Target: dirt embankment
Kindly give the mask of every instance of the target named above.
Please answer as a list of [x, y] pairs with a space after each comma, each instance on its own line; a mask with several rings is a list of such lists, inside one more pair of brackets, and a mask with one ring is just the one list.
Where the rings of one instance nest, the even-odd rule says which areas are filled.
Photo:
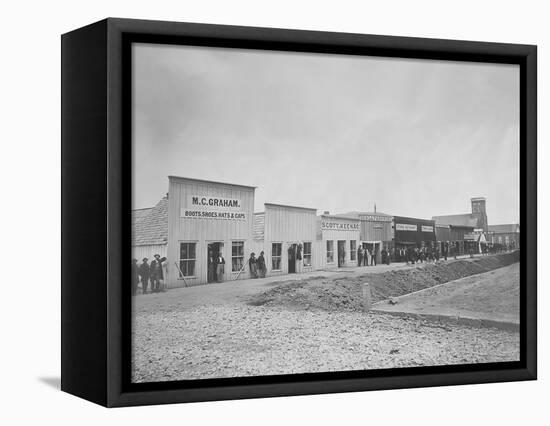
[[335, 278], [314, 277], [306, 280], [287, 281], [267, 291], [252, 297], [248, 304], [256, 306], [284, 306], [289, 308], [302, 309], [344, 310], [356, 311], [363, 309], [363, 303], [361, 283], [370, 283], [373, 302], [403, 295], [408, 293], [469, 276], [489, 271], [506, 266], [519, 261], [519, 252], [431, 264], [422, 264], [414, 269], [398, 270], [375, 274], [365, 274], [351, 277]]

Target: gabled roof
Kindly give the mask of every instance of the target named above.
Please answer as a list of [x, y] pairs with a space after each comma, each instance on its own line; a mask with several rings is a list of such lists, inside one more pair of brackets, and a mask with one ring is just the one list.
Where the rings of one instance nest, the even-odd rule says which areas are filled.
[[489, 232], [500, 233], [519, 233], [520, 229], [519, 224], [500, 224], [498, 225], [490, 225], [488, 226], [488, 230]]
[[433, 216], [431, 220], [435, 220], [437, 225], [446, 225], [467, 227], [471, 227], [476, 228], [478, 224], [477, 218], [471, 214], [459, 214], [457, 215], [453, 215]]
[[168, 198], [164, 196], [153, 208], [147, 209], [148, 211], [139, 219], [133, 223], [132, 230], [132, 246], [157, 245], [162, 245], [167, 243], [168, 231]]

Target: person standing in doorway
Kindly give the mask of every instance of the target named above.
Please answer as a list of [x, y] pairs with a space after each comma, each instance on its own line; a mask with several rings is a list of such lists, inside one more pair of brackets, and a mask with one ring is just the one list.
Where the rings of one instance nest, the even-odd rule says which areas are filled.
[[137, 259], [132, 259], [131, 271], [132, 279], [132, 295], [136, 295], [138, 286], [139, 280], [139, 269], [137, 263]]
[[374, 245], [373, 244], [373, 248], [371, 254], [371, 266], [376, 266], [377, 261], [376, 260], [376, 249]]
[[225, 258], [224, 260], [221, 250], [216, 258], [216, 276], [217, 282], [222, 282], [223, 280], [224, 272]]
[[265, 260], [264, 253], [262, 250], [258, 258], [257, 259], [257, 264], [259, 276], [262, 278], [265, 278], [266, 274], [266, 265]]
[[360, 245], [357, 251], [357, 265], [360, 266], [362, 265], [363, 251], [361, 246]]
[[163, 267], [162, 263], [167, 259], [165, 257], [161, 258], [159, 254], [154, 254], [155, 260], [152, 261], [150, 267], [151, 289], [152, 292], [157, 292], [161, 291], [161, 283], [164, 280]]
[[215, 277], [215, 261], [213, 253], [210, 249], [208, 255], [208, 282], [213, 282], [216, 280]]
[[142, 264], [139, 267], [139, 274], [141, 278], [142, 293], [146, 295], [147, 291], [150, 275], [150, 266], [148, 263], [148, 258], [143, 258]]

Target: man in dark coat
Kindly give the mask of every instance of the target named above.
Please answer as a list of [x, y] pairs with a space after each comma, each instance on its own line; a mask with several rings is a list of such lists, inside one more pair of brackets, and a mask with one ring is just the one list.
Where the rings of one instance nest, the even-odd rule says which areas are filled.
[[137, 259], [132, 259], [131, 272], [132, 278], [132, 295], [134, 295], [137, 293], [137, 289], [139, 281], [139, 274], [137, 262]]
[[139, 267], [139, 274], [141, 278], [142, 290], [142, 294], [146, 294], [148, 286], [150, 275], [150, 265], [146, 262], [148, 262], [148, 258], [144, 258], [142, 263]]
[[363, 255], [363, 251], [361, 246], [360, 245], [357, 251], [357, 262], [358, 266], [362, 266]]
[[258, 277], [257, 272], [257, 259], [255, 258], [255, 254], [253, 251], [250, 255], [248, 262], [249, 266], [250, 277], [252, 278], [256, 278]]
[[216, 281], [215, 260], [215, 258], [212, 252], [213, 251], [209, 251], [208, 256], [208, 283]]
[[224, 270], [225, 260], [223, 256], [221, 251], [220, 251], [215, 259], [216, 271], [216, 278], [217, 282], [221, 282], [223, 280], [224, 274]]
[[266, 265], [265, 260], [264, 253], [262, 250], [261, 252], [257, 259], [257, 263], [258, 273], [261, 278], [264, 278], [266, 275]]
[[162, 263], [167, 259], [165, 257], [161, 258], [159, 254], [154, 254], [155, 260], [152, 261], [150, 266], [151, 292], [157, 292], [161, 290], [161, 281], [164, 280], [163, 271], [163, 267]]

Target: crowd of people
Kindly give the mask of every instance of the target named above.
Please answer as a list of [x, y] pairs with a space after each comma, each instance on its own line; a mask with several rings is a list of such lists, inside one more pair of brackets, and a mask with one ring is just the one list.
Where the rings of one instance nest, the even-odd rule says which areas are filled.
[[[417, 247], [412, 246], [402, 247], [397, 249], [384, 247], [380, 252], [381, 263], [387, 265], [392, 262], [403, 262], [410, 264], [429, 262], [437, 262], [441, 259], [447, 260], [450, 256], [456, 259], [460, 252], [458, 243], [447, 242], [431, 246]], [[147, 258], [143, 258], [142, 263], [138, 265], [138, 259], [132, 259], [132, 294], [137, 294], [140, 282], [143, 294], [164, 291], [164, 275], [163, 268], [166, 258], [156, 254], [150, 264]], [[209, 251], [208, 266], [208, 282], [222, 282], [225, 270], [225, 259], [220, 251], [216, 257]], [[250, 278], [265, 278], [267, 271], [266, 261], [263, 250], [257, 258], [253, 251], [248, 260]], [[480, 253], [485, 255], [498, 253], [515, 249], [514, 243], [508, 245], [496, 244], [482, 244], [477, 251], [471, 246], [464, 250], [466, 254]], [[373, 248], [364, 248], [360, 245], [357, 251], [357, 266], [377, 266], [377, 249]], [[343, 263], [346, 256], [344, 252], [342, 261]]]
[[151, 263], [148, 263], [148, 258], [143, 258], [142, 263], [138, 265], [138, 259], [132, 259], [132, 293], [133, 295], [137, 294], [139, 285], [141, 282], [142, 293], [147, 294], [149, 288], [149, 293], [164, 291], [164, 279], [163, 264], [166, 260], [165, 256], [161, 258], [159, 254], [155, 254]]

